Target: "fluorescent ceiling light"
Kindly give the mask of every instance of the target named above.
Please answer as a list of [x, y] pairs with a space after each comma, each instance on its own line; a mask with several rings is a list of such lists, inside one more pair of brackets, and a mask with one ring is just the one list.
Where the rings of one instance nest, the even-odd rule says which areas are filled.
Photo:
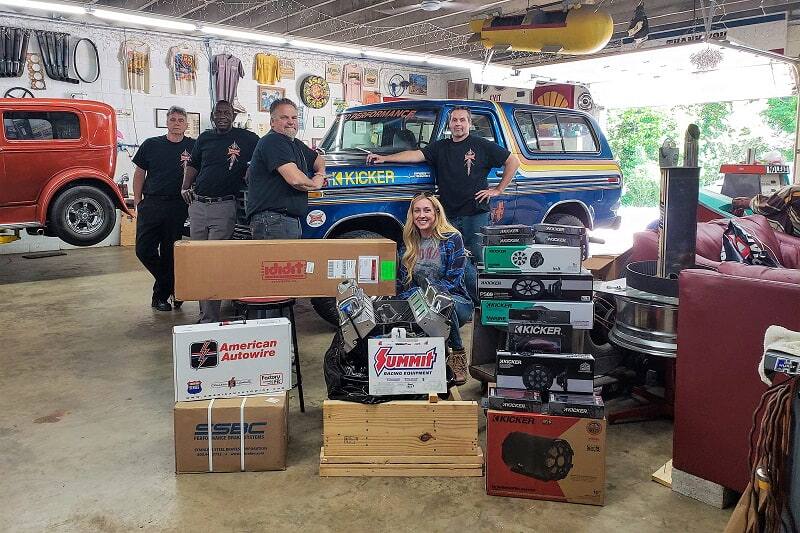
[[293, 40], [289, 43], [295, 47], [314, 50], [320, 50], [332, 52], [337, 52], [357, 55], [361, 55], [361, 49], [351, 47], [327, 44], [323, 43], [299, 40]]
[[113, 21], [122, 22], [174, 30], [195, 31], [197, 25], [168, 19], [145, 16], [135, 15], [129, 13], [105, 10], [103, 9], [95, 9], [89, 12], [97, 17]]
[[424, 62], [424, 57], [392, 52], [387, 52], [372, 50], [364, 50], [364, 55], [377, 58], [400, 61], [419, 62]]
[[82, 6], [47, 2], [43, 2], [28, 0], [0, 0], [0, 5], [6, 5], [12, 7], [50, 11], [55, 12], [78, 14], [86, 14], [86, 8]]
[[287, 42], [287, 39], [262, 33], [250, 32], [236, 30], [222, 27], [208, 26], [203, 26], [199, 29], [204, 33], [247, 40], [257, 41], [278, 44], [283, 44]]
[[476, 65], [476, 63], [469, 62], [453, 58], [443, 57], [435, 57], [431, 56], [425, 58], [425, 62], [434, 65], [449, 67], [469, 69]]

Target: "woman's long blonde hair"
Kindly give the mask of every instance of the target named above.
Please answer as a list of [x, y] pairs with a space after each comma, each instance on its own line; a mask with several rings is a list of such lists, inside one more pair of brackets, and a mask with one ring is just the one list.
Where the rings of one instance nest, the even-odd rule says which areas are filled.
[[436, 221], [433, 227], [433, 237], [440, 241], [445, 239], [451, 234], [458, 231], [448, 220], [445, 214], [443, 206], [437, 198], [430, 193], [423, 193], [414, 197], [411, 202], [408, 209], [407, 218], [403, 230], [403, 240], [405, 248], [405, 252], [401, 260], [402, 265], [406, 268], [406, 278], [403, 282], [407, 285], [411, 283], [413, 271], [415, 265], [417, 261], [420, 245], [421, 237], [418, 228], [414, 225], [413, 218], [413, 210], [416, 203], [423, 199], [427, 199], [432, 203], [436, 216]]

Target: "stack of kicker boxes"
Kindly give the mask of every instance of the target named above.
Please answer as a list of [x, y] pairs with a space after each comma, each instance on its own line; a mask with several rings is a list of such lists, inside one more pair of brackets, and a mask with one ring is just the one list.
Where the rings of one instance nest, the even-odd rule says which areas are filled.
[[183, 473], [285, 470], [288, 433], [287, 422], [287, 389], [291, 388], [293, 348], [290, 321], [284, 317], [240, 322], [176, 326], [173, 330], [175, 402], [174, 415], [176, 472]]
[[483, 228], [484, 270], [478, 274], [478, 295], [481, 301], [481, 323], [507, 329], [507, 343], [497, 351], [496, 386], [490, 386], [483, 404], [487, 410], [487, 458], [486, 485], [488, 494], [603, 505], [604, 499], [605, 461], [605, 423], [602, 399], [593, 393], [594, 360], [591, 355], [574, 352], [582, 348], [581, 343], [574, 344], [573, 330], [588, 330], [593, 326], [592, 275], [581, 267], [585, 228], [541, 223], [535, 226], [496, 226]]

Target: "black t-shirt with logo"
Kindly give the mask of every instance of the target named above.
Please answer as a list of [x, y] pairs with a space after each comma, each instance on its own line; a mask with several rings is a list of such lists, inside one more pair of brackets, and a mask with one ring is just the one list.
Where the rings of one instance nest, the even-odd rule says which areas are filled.
[[198, 170], [198, 174], [195, 180], [195, 193], [202, 196], [211, 197], [219, 197], [237, 194], [241, 189], [246, 171], [259, 137], [253, 132], [239, 128], [232, 128], [225, 133], [219, 133], [214, 129], [207, 130], [200, 134], [194, 145], [189, 165]]
[[465, 139], [457, 143], [450, 139], [444, 139], [434, 142], [422, 149], [425, 159], [435, 170], [439, 192], [439, 196], [448, 217], [467, 216], [489, 211], [488, 202], [479, 203], [475, 199], [475, 193], [488, 187], [487, 175], [492, 168], [501, 167], [509, 156], [510, 152], [497, 144], [476, 136], [470, 135]]
[[318, 154], [302, 142], [272, 130], [260, 140], [255, 150], [251, 164], [246, 211], [248, 219], [254, 214], [264, 211], [273, 211], [295, 217], [304, 217], [308, 208], [308, 193], [294, 188], [287, 183], [277, 170], [281, 166], [288, 163], [294, 163], [308, 177], [313, 177], [313, 165]]
[[146, 139], [140, 146], [132, 160], [136, 166], [146, 171], [146, 176], [143, 188], [144, 197], [151, 195], [163, 197], [173, 197], [179, 200], [185, 165], [189, 159], [196, 140], [186, 136], [179, 142], [172, 142], [165, 135]]

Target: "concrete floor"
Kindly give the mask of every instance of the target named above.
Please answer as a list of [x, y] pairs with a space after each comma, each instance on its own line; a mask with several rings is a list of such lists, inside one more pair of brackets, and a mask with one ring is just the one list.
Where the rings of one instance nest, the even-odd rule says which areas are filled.
[[[650, 475], [671, 457], [672, 425], [667, 421], [610, 426], [608, 443], [606, 507], [485, 496], [483, 478], [318, 478], [318, 457], [321, 444], [321, 405], [326, 393], [320, 364], [333, 332], [304, 302], [297, 309], [300, 348], [305, 371], [307, 413], [301, 414], [292, 392], [288, 470], [281, 472], [177, 475], [173, 474], [171, 326], [196, 321], [197, 304], [188, 302], [180, 312], [158, 313], [149, 308], [151, 279], [137, 261], [131, 248], [76, 249], [61, 257], [25, 259], [18, 255], [0, 256], [0, 318], [5, 330], [0, 354], [2, 402], [0, 413], [0, 531], [300, 531], [441, 531], [467, 528], [472, 531], [615, 532], [704, 532], [721, 531], [730, 514], [675, 494], [650, 480]], [[461, 389], [465, 398], [477, 399], [480, 393], [474, 380]]]

